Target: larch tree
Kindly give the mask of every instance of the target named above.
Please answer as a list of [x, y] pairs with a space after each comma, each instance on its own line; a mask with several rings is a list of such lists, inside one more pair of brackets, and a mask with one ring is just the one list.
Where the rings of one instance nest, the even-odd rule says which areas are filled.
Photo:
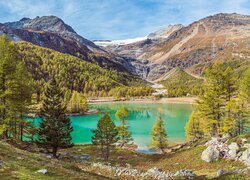
[[201, 125], [198, 112], [194, 111], [191, 115], [185, 127], [185, 131], [187, 139], [189, 140], [193, 140], [201, 138], [203, 135], [202, 129], [202, 125]]
[[167, 133], [165, 129], [165, 125], [163, 120], [161, 116], [162, 115], [159, 115], [156, 121], [153, 126], [151, 134], [152, 138], [152, 146], [153, 148], [157, 148], [161, 149], [162, 153], [165, 153], [164, 149], [168, 146], [168, 144]]
[[68, 103], [68, 105], [67, 110], [71, 113], [81, 113], [87, 111], [88, 106], [86, 97], [83, 94], [76, 91], [73, 91], [70, 99]]
[[130, 130], [129, 132], [129, 127], [127, 119], [129, 116], [129, 112], [126, 108], [122, 107], [124, 108], [121, 108], [117, 111], [115, 115], [117, 119], [120, 119], [121, 124], [118, 126], [117, 127], [119, 139], [120, 147], [122, 147], [126, 144], [127, 144], [132, 141], [133, 141], [133, 139]]
[[24, 120], [25, 116], [28, 112], [28, 107], [31, 101], [32, 87], [30, 83], [31, 81], [29, 74], [26, 70], [24, 64], [20, 58], [20, 56], [17, 50], [16, 45], [12, 42], [5, 35], [0, 37], [0, 132], [3, 138], [8, 138], [10, 137], [15, 139], [20, 138], [22, 141], [23, 133], [22, 135], [24, 124]]
[[37, 142], [39, 146], [45, 148], [49, 152], [53, 154], [53, 156], [57, 158], [57, 152], [59, 148], [65, 148], [70, 147], [73, 145], [71, 141], [72, 140], [71, 133], [73, 130], [70, 119], [66, 115], [66, 106], [63, 102], [64, 95], [61, 90], [58, 83], [53, 77], [49, 82], [44, 93], [44, 98], [42, 104], [41, 113], [40, 115], [42, 119], [38, 133], [38, 138]]
[[101, 147], [102, 157], [103, 155], [104, 160], [108, 160], [109, 158], [110, 150], [113, 144], [117, 142], [119, 140], [118, 133], [118, 132], [114, 123], [111, 119], [109, 115], [106, 114], [99, 120], [97, 125], [97, 129], [93, 130], [92, 143], [95, 145], [100, 145]]

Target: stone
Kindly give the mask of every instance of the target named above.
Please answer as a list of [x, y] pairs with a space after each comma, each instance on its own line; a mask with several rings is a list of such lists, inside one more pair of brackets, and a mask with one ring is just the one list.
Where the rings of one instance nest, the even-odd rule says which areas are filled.
[[241, 141], [242, 144], [244, 144], [248, 141], [247, 140], [246, 138], [242, 138]]
[[243, 149], [244, 148], [250, 149], [250, 143], [247, 143], [243, 145]]
[[229, 133], [225, 133], [227, 134], [223, 134], [222, 138], [220, 139], [225, 142], [227, 140], [232, 137], [231, 136]]
[[48, 172], [48, 170], [46, 169], [40, 169], [42, 170], [38, 170], [37, 173], [47, 174]]
[[239, 148], [238, 144], [234, 142], [233, 142], [228, 146], [229, 150], [238, 150]]
[[228, 151], [228, 158], [231, 159], [235, 159], [237, 156], [237, 150], [233, 149], [232, 149]]
[[2, 160], [0, 160], [0, 167], [3, 167], [4, 165], [4, 161]]
[[220, 153], [215, 147], [211, 146], [207, 147], [202, 153], [201, 158], [203, 161], [209, 162], [216, 161], [219, 159]]
[[242, 156], [238, 159], [248, 166], [250, 166], [250, 149], [245, 149], [247, 150], [243, 151]]
[[220, 169], [220, 171], [219, 169], [216, 173], [216, 176], [219, 177], [228, 173], [228, 171]]
[[23, 160], [23, 158], [21, 157], [17, 157], [18, 160]]
[[82, 150], [83, 149], [78, 149], [78, 152], [81, 152]]
[[49, 159], [53, 158], [53, 155], [46, 155], [46, 158], [50, 158]]

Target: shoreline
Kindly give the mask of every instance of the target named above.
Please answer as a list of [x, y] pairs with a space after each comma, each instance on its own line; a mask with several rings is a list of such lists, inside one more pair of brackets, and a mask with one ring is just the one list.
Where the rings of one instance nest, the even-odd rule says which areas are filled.
[[128, 99], [130, 100], [120, 99], [118, 100], [114, 98], [104, 98], [88, 99], [88, 103], [91, 104], [108, 103], [163, 103], [161, 104], [170, 103], [180, 103], [191, 104], [195, 104], [197, 99], [197, 97], [175, 97], [173, 98], [167, 98], [155, 99], [151, 98], [135, 99]]

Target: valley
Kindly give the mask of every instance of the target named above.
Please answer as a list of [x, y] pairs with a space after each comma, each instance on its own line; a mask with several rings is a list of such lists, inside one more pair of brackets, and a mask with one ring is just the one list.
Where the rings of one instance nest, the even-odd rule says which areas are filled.
[[249, 132], [250, 90], [250, 16], [234, 13], [220, 13], [202, 18], [186, 25], [178, 24], [169, 25], [145, 36], [120, 40], [90, 40], [77, 33], [73, 28], [58, 17], [53, 15], [39, 16], [32, 18], [25, 17], [18, 21], [4, 22], [0, 23], [0, 179], [197, 179], [248, 179], [250, 163], [250, 136]]

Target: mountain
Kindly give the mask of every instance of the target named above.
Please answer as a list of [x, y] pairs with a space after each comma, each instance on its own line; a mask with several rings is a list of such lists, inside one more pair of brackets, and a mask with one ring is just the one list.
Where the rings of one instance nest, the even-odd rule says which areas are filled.
[[128, 57], [137, 59], [141, 59], [140, 56], [141, 56], [151, 48], [155, 46], [157, 44], [163, 41], [168, 38], [168, 36], [177, 30], [183, 27], [183, 26], [179, 24], [177, 25], [170, 25], [167, 27], [156, 32], [152, 33], [145, 37], [130, 39], [121, 40], [109, 41], [103, 41], [105, 42], [99, 41], [94, 41], [94, 43], [100, 46], [103, 46], [103, 48], [112, 53]]
[[2, 24], [0, 22], [0, 35], [5, 34], [12, 40], [17, 42], [21, 41], [25, 41], [43, 47], [48, 48], [64, 53], [72, 55], [89, 62], [96, 63], [100, 66], [106, 69], [116, 70], [123, 72], [136, 72], [130, 62], [124, 58], [112, 55], [90, 41], [82, 37], [75, 32], [72, 27], [66, 24], [59, 18], [55, 16], [44, 16], [42, 17], [37, 17], [33, 19], [24, 18], [19, 21], [13, 22], [9, 22]]
[[[106, 46], [105, 49], [113, 53], [123, 56], [128, 56], [148, 63], [146, 64], [148, 71], [144, 76], [150, 80], [155, 80], [164, 75], [172, 69], [176, 67], [180, 67], [197, 75], [201, 75], [206, 64], [215, 60], [226, 61], [234, 59], [250, 59], [250, 16], [233, 13], [233, 14], [220, 13], [212, 16], [209, 16], [193, 23], [185, 27], [176, 24], [175, 28], [171, 27], [161, 30], [160, 32], [152, 33], [146, 40], [134, 43], [124, 45]], [[159, 41], [151, 37], [156, 37], [160, 35]], [[161, 32], [167, 32], [165, 37]]]
[[19, 21], [13, 22], [8, 22], [3, 24], [7, 26], [16, 29], [23, 29], [33, 31], [38, 31], [36, 32], [43, 31], [53, 33], [55, 33], [64, 39], [74, 41], [80, 44], [85, 46], [92, 51], [98, 52], [102, 52], [102, 49], [97, 46], [92, 42], [82, 37], [75, 32], [72, 27], [64, 23], [64, 21], [59, 18], [55, 16], [47, 16], [39, 17], [39, 16], [33, 19], [25, 18], [24, 18]]
[[158, 78], [158, 82], [164, 85], [168, 91], [168, 95], [169, 97], [178, 96], [197, 95], [199, 94], [201, 89], [201, 85], [204, 79], [198, 78], [186, 72], [182, 69], [179, 67], [177, 67], [173, 69], [159, 79]]

